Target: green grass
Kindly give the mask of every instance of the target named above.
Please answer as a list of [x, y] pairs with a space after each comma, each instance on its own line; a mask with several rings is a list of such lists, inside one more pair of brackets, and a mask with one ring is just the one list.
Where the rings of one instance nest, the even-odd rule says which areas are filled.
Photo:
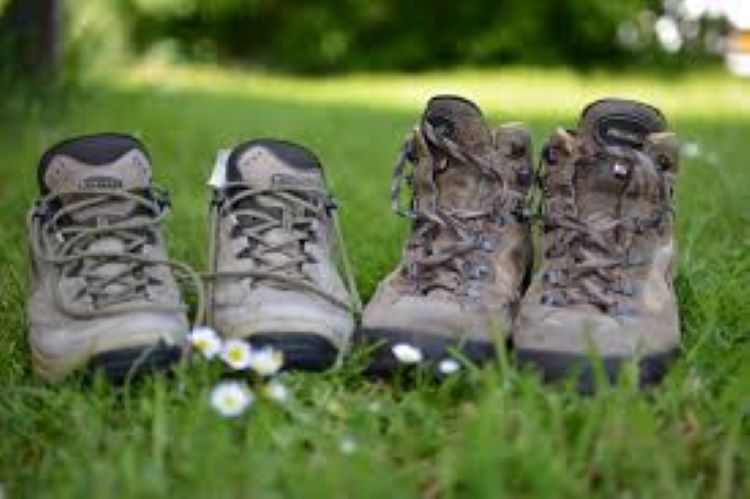
[[[111, 76], [109, 83], [91, 83], [65, 106], [22, 101], [0, 119], [0, 483], [8, 497], [152, 496], [335, 497], [499, 497], [513, 495], [551, 497], [746, 497], [750, 496], [750, 260], [748, 248], [750, 196], [750, 83], [727, 79], [719, 74], [699, 74], [672, 78], [608, 74], [577, 75], [563, 71], [462, 72], [416, 76], [355, 76], [317, 81], [199, 68], [145, 68]], [[322, 375], [296, 374], [285, 377], [294, 397], [284, 408], [261, 400], [240, 420], [221, 420], [207, 405], [207, 393], [220, 374], [202, 363], [183, 366], [172, 380], [159, 375], [133, 387], [114, 388], [100, 380], [88, 386], [77, 378], [52, 386], [33, 377], [25, 335], [26, 262], [24, 215], [35, 196], [36, 162], [47, 145], [71, 135], [104, 130], [134, 132], [151, 147], [157, 180], [172, 190], [175, 211], [168, 226], [172, 255], [203, 269], [206, 244], [207, 176], [216, 149], [257, 135], [283, 137], [309, 145], [322, 158], [340, 202], [350, 252], [364, 299], [398, 259], [406, 225], [389, 212], [389, 169], [403, 138], [430, 93], [448, 90], [477, 98], [493, 120], [524, 120], [533, 128], [537, 152], [545, 135], [556, 126], [573, 125], [579, 108], [590, 99], [607, 94], [639, 96], [665, 108], [680, 136], [699, 145], [701, 154], [685, 163], [677, 191], [680, 258], [677, 278], [684, 338], [682, 357], [660, 388], [641, 394], [627, 382], [585, 398], [565, 386], [547, 386], [507, 361], [438, 386], [422, 380], [410, 388], [404, 382], [380, 383], [358, 377], [356, 365]], [[353, 453], [342, 452], [342, 442], [355, 442]]]

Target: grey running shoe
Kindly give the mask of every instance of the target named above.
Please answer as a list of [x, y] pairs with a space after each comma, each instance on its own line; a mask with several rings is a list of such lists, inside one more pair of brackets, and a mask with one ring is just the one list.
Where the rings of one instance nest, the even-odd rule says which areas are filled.
[[673, 284], [675, 245], [673, 234], [673, 189], [679, 165], [679, 146], [674, 135], [666, 131], [666, 121], [658, 110], [645, 104], [625, 100], [607, 99], [590, 104], [583, 113], [577, 131], [556, 130], [543, 152], [543, 252], [540, 268], [523, 302], [513, 340], [520, 361], [540, 368], [548, 380], [578, 371], [581, 390], [588, 391], [593, 388], [595, 370], [589, 361], [594, 356], [601, 356], [606, 374], [614, 380], [623, 361], [635, 358], [640, 360], [640, 382], [646, 384], [659, 380], [680, 345], [678, 310]]
[[[430, 100], [419, 125], [408, 138], [394, 171], [392, 199], [396, 210], [413, 220], [412, 232], [406, 244], [402, 262], [380, 285], [364, 312], [362, 328], [363, 341], [380, 345], [375, 350], [371, 370], [377, 373], [393, 371], [399, 361], [425, 360], [436, 361], [450, 357], [454, 348], [470, 360], [480, 362], [494, 357], [496, 343], [506, 341], [529, 274], [532, 256], [528, 209], [528, 193], [532, 183], [531, 140], [528, 131], [520, 125], [510, 124], [492, 130], [487, 126], [480, 110], [474, 103], [456, 96], [439, 96]], [[409, 178], [413, 193], [410, 208], [404, 211], [399, 208], [399, 190], [407, 161], [414, 166]], [[407, 359], [399, 359], [401, 351], [407, 352]]]
[[168, 365], [179, 357], [180, 344], [188, 329], [186, 309], [172, 273], [174, 269], [193, 278], [198, 287], [197, 276], [185, 265], [169, 261], [160, 227], [169, 211], [165, 195], [152, 187], [150, 161], [144, 146], [130, 135], [100, 134], [71, 139], [54, 146], [44, 154], [39, 165], [38, 178], [42, 197], [29, 212], [28, 225], [31, 253], [31, 279], [28, 303], [29, 337], [35, 370], [44, 378], [56, 380], [85, 365], [103, 368], [112, 379], [119, 380], [143, 370]]
[[212, 228], [209, 262], [208, 314], [210, 323], [224, 336], [246, 339], [254, 346], [271, 346], [284, 353], [284, 368], [320, 370], [333, 366], [348, 346], [354, 329], [354, 314], [359, 310], [359, 300], [345, 253], [334, 202], [328, 191], [319, 160], [309, 151], [298, 145], [278, 140], [258, 139], [237, 146], [226, 159], [225, 180], [215, 192], [211, 210]]

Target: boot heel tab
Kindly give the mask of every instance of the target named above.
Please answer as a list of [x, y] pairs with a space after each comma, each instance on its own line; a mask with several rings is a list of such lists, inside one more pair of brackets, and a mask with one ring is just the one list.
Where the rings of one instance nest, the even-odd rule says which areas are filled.
[[574, 152], [576, 145], [576, 138], [574, 134], [562, 127], [557, 127], [552, 133], [548, 142], [548, 145], [568, 155]]
[[504, 123], [492, 130], [492, 142], [495, 147], [503, 152], [508, 156], [515, 158], [520, 158], [527, 157], [530, 161], [532, 150], [532, 138], [529, 129], [523, 124], [519, 122]]

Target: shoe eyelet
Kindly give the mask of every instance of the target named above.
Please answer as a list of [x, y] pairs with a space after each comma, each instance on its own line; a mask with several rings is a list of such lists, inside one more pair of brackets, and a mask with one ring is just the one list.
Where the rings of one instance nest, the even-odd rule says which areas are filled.
[[554, 166], [558, 164], [559, 159], [559, 155], [556, 149], [550, 145], [546, 145], [542, 151], [542, 156], [543, 160], [546, 164], [550, 166]]
[[521, 186], [524, 190], [530, 187], [532, 183], [532, 176], [531, 172], [529, 168], [523, 168], [516, 174], [516, 180], [519, 186]]
[[565, 275], [563, 271], [559, 269], [549, 269], [543, 274], [542, 278], [546, 283], [554, 286], [562, 284]]
[[672, 163], [671, 159], [667, 156], [663, 154], [658, 156], [656, 162], [662, 171], [668, 171], [672, 168]]
[[524, 157], [527, 153], [527, 149], [526, 145], [520, 142], [515, 141], [510, 144], [510, 152], [509, 156], [513, 159], [519, 159]]

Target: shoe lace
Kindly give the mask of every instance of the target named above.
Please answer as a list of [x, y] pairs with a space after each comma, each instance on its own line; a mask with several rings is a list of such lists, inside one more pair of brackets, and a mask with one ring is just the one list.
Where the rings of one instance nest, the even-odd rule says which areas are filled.
[[[666, 177], [660, 174], [661, 199], [665, 201], [648, 216], [634, 216], [626, 214], [613, 217], [594, 217], [584, 220], [578, 215], [575, 203], [576, 195], [574, 183], [570, 177], [565, 188], [566, 194], [562, 200], [541, 184], [547, 208], [539, 217], [543, 224], [546, 262], [542, 274], [542, 304], [554, 306], [565, 306], [577, 303], [591, 304], [603, 311], [625, 315], [635, 313], [635, 307], [627, 302], [637, 294], [637, 287], [629, 275], [633, 270], [648, 264], [647, 259], [631, 256], [631, 250], [635, 241], [645, 236], [651, 231], [662, 231], [672, 218], [671, 192]], [[651, 159], [639, 151], [610, 146], [593, 157], [582, 157], [576, 164], [583, 167], [593, 161], [609, 161], [613, 166], [613, 171], [630, 176], [630, 182], [638, 185], [648, 181], [643, 169], [635, 166]], [[549, 204], [556, 206], [550, 210]]]
[[[283, 188], [275, 187], [255, 188], [243, 182], [226, 182], [222, 189], [216, 191], [212, 209], [211, 222], [212, 240], [209, 257], [213, 270], [204, 276], [209, 283], [209, 294], [213, 297], [213, 282], [219, 279], [231, 278], [248, 279], [252, 282], [266, 280], [311, 292], [344, 309], [359, 313], [362, 307], [358, 293], [351, 264], [346, 252], [335, 201], [325, 190], [307, 187]], [[305, 264], [316, 264], [319, 258], [309, 250], [309, 244], [319, 230], [320, 220], [325, 216], [330, 216], [335, 234], [338, 260], [345, 278], [350, 301], [344, 301], [320, 285], [313, 276], [305, 270]], [[243, 237], [248, 243], [234, 256], [239, 259], [248, 258], [253, 264], [248, 268], [235, 271], [217, 271], [218, 220], [227, 216], [233, 227], [232, 232], [234, 237]], [[262, 207], [256, 200], [267, 200], [272, 199], [278, 202], [273, 208]], [[276, 229], [283, 229], [283, 239], [271, 238], [270, 233]]]
[[[428, 121], [419, 126], [415, 127], [407, 137], [393, 168], [391, 187], [391, 204], [394, 212], [413, 221], [413, 229], [407, 248], [403, 270], [405, 275], [413, 284], [415, 293], [425, 295], [434, 290], [441, 289], [451, 292], [463, 287], [469, 298], [477, 298], [475, 289], [469, 283], [494, 279], [492, 267], [484, 258], [475, 255], [475, 250], [494, 251], [494, 243], [486, 237], [480, 226], [482, 220], [490, 219], [499, 226], [520, 221], [527, 217], [527, 195], [512, 188], [494, 164], [486, 158], [467, 150], [440, 133]], [[448, 169], [451, 161], [477, 168], [486, 177], [497, 181], [498, 187], [484, 209], [472, 210], [439, 207], [437, 203], [436, 176]], [[401, 206], [401, 188], [406, 181], [414, 194], [408, 209]], [[439, 234], [449, 235], [452, 240], [450, 245], [437, 249], [434, 244]], [[412, 168], [406, 173], [407, 164]]]
[[[53, 274], [52, 294], [55, 305], [66, 314], [74, 318], [89, 319], [139, 311], [185, 312], [185, 304], [160, 302], [150, 292], [150, 287], [164, 283], [151, 269], [165, 265], [175, 272], [175, 276], [190, 281], [197, 295], [197, 304], [193, 323], [201, 323], [203, 319], [204, 299], [200, 277], [187, 264], [172, 260], [156, 258], [146, 253], [147, 244], [157, 239], [162, 224], [169, 212], [169, 199], [164, 191], [151, 189], [143, 194], [124, 190], [92, 190], [88, 189], [50, 193], [37, 202], [29, 212], [27, 218], [32, 254], [36, 260], [55, 266], [59, 270]], [[131, 201], [139, 215], [132, 217], [97, 216], [86, 222], [76, 222], [75, 214], [94, 208]], [[63, 299], [61, 289], [63, 277], [81, 278], [82, 286], [73, 298], [75, 302], [86, 298], [91, 306], [73, 307]], [[116, 250], [95, 249], [96, 244], [104, 240], [121, 242]]]

